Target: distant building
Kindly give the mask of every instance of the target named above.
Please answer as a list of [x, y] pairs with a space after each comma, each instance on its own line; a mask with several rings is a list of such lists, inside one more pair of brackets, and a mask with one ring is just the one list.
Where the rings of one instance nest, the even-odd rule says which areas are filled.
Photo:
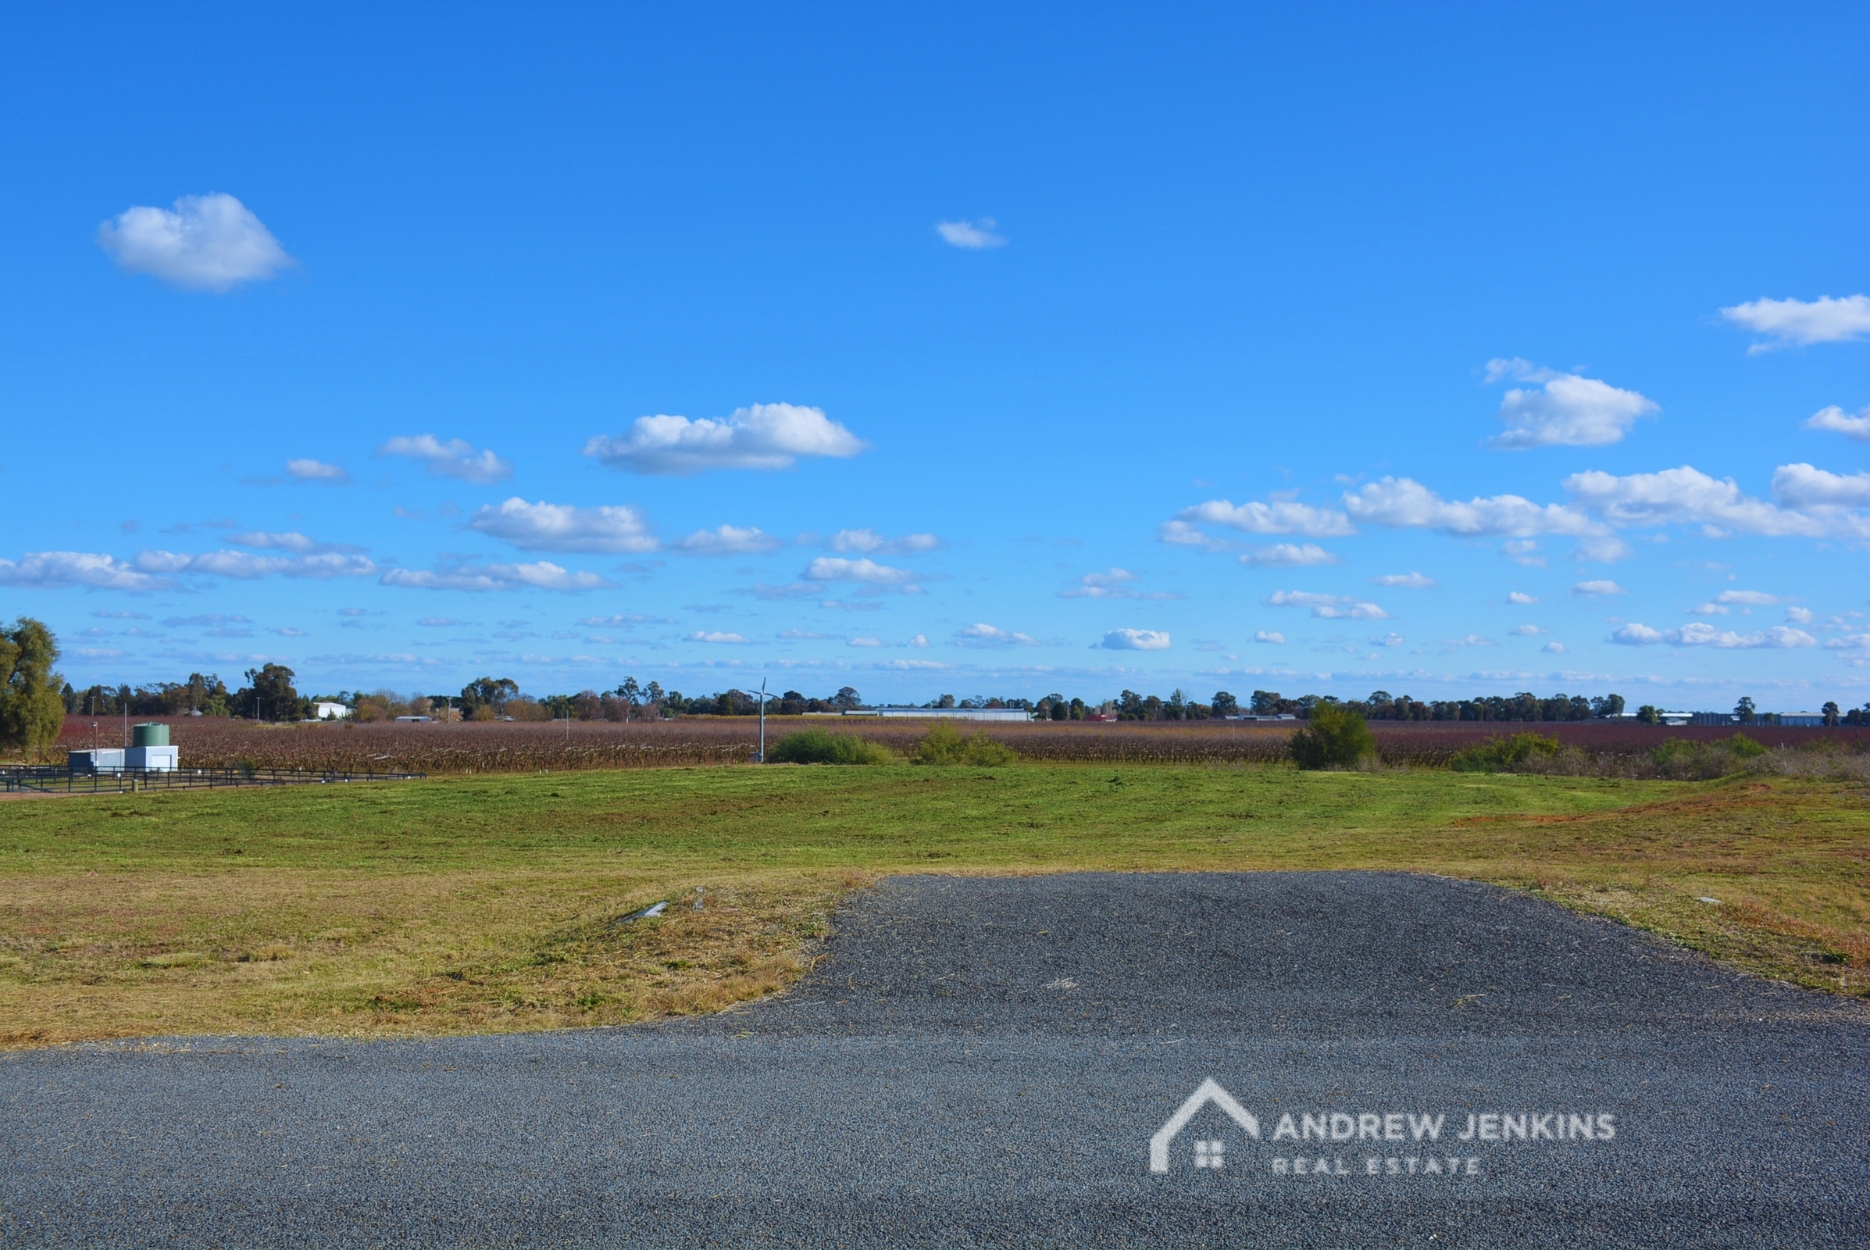
[[[1698, 725], [1727, 725], [1739, 723], [1734, 713], [1703, 711], [1690, 713], [1661, 713], [1665, 723], [1679, 724], [1684, 723]], [[1686, 719], [1673, 719], [1684, 716]]]
[[395, 721], [401, 723], [427, 723], [433, 721], [432, 717], [425, 715], [402, 715], [394, 718]]
[[1031, 711], [1021, 708], [960, 708], [881, 707], [868, 709], [847, 709], [838, 714], [845, 716], [910, 719], [952, 719], [999, 722], [1026, 722], [1032, 719]]
[[1247, 713], [1226, 716], [1220, 719], [1231, 721], [1254, 722], [1270, 722], [1293, 721], [1297, 719], [1296, 715], [1291, 713], [1269, 713], [1263, 714]]
[[1771, 714], [1762, 718], [1780, 726], [1807, 727], [1821, 727], [1826, 723], [1823, 713], [1805, 711]]
[[317, 701], [312, 703], [312, 720], [332, 720], [347, 719], [351, 717], [353, 711], [348, 705], [333, 701]]

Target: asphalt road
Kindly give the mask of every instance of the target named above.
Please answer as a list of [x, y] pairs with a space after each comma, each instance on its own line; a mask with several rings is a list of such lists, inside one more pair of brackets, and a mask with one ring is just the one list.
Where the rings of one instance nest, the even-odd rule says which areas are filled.
[[[853, 897], [820, 968], [789, 997], [698, 1022], [565, 1034], [377, 1044], [215, 1039], [21, 1053], [0, 1059], [0, 1244], [7, 1246], [1126, 1246], [1870, 1246], [1870, 1010], [1733, 974], [1629, 930], [1486, 887], [1424, 876], [1338, 874], [1082, 875], [1016, 879], [905, 878]], [[1170, 1122], [1207, 1080], [1222, 1092]]]

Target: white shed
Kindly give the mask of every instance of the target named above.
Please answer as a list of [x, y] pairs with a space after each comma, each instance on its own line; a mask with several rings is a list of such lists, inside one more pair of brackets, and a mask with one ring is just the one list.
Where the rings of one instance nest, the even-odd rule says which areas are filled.
[[333, 701], [317, 701], [312, 704], [312, 720], [338, 720], [351, 718], [352, 710], [348, 705]]

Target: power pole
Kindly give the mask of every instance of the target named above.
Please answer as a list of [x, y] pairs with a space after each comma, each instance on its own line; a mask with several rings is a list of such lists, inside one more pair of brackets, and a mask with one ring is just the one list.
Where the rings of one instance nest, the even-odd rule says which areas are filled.
[[767, 679], [763, 677], [760, 693], [759, 720], [759, 762], [765, 764], [765, 711]]

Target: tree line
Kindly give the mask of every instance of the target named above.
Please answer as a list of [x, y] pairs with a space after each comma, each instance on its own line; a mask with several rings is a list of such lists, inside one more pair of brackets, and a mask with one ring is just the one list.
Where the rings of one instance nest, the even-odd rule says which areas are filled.
[[[44, 623], [23, 616], [0, 632], [0, 747], [35, 749], [55, 739], [63, 716], [217, 716], [269, 721], [309, 720], [318, 701], [343, 704], [360, 722], [422, 715], [433, 719], [630, 721], [687, 715], [752, 716], [760, 712], [758, 694], [735, 688], [694, 696], [629, 677], [612, 690], [532, 696], [510, 678], [479, 677], [456, 692], [403, 696], [388, 690], [309, 696], [299, 693], [292, 668], [270, 663], [244, 672], [245, 683], [232, 690], [215, 674], [190, 673], [186, 681], [76, 689], [53, 671], [60, 649]], [[1022, 696], [940, 696], [919, 706], [930, 708], [1022, 708], [1041, 720], [1192, 721], [1248, 715], [1309, 719], [1320, 706], [1357, 714], [1367, 720], [1518, 722], [1582, 721], [1622, 716], [1627, 705], [1620, 694], [1539, 696], [1531, 692], [1453, 700], [1420, 700], [1378, 689], [1362, 700], [1312, 694], [1289, 699], [1276, 691], [1252, 690], [1244, 707], [1230, 691], [1218, 690], [1204, 703], [1178, 688], [1165, 697], [1124, 689], [1117, 698], [1094, 702], [1053, 692], [1035, 700]], [[768, 697], [767, 711], [780, 716], [860, 710], [867, 706], [854, 688], [847, 685], [820, 699], [791, 689]], [[1827, 725], [1870, 725], [1870, 703], [1846, 711], [1830, 700], [1820, 710]], [[1751, 725], [1771, 718], [1743, 697], [1733, 711], [1737, 722]], [[1654, 723], [1662, 718], [1658, 707], [1643, 704], [1634, 719]]]

